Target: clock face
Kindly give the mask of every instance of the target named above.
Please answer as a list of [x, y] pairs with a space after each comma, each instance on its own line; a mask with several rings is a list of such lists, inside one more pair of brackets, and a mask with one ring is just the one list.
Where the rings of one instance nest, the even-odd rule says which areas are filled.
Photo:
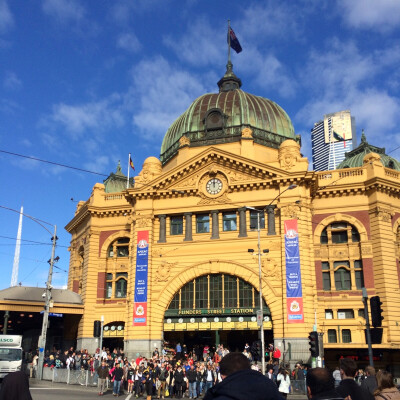
[[206, 189], [209, 194], [215, 195], [221, 192], [223, 185], [221, 180], [217, 178], [213, 178], [208, 181], [206, 185]]

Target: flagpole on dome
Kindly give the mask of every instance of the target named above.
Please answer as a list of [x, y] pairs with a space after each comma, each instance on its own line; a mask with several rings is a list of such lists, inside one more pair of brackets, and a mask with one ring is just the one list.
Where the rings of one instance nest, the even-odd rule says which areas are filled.
[[230, 39], [231, 41], [230, 36], [230, 19], [228, 19], [228, 65], [231, 64], [231, 54], [230, 50], [231, 46]]
[[131, 153], [129, 153], [128, 160], [128, 165], [127, 180], [127, 185], [126, 187], [128, 190], [129, 186], [129, 179], [131, 158]]

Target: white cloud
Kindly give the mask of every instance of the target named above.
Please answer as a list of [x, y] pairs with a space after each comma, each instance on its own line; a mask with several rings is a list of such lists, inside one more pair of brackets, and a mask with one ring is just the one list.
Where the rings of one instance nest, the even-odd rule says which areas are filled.
[[133, 122], [140, 130], [153, 134], [147, 138], [151, 140], [160, 140], [156, 135], [164, 134], [170, 125], [180, 114], [184, 112], [195, 98], [206, 92], [206, 87], [203, 79], [172, 65], [162, 57], [158, 57], [151, 60], [144, 60], [132, 69], [133, 85], [127, 96], [127, 102], [136, 102], [128, 107], [134, 111]]
[[85, 10], [80, 3], [74, 0], [44, 0], [42, 6], [44, 13], [54, 18], [58, 21], [63, 23], [67, 23], [71, 21], [78, 21], [82, 20], [85, 14]]
[[223, 65], [226, 61], [227, 54], [222, 44], [226, 43], [226, 30], [213, 27], [207, 19], [204, 17], [190, 22], [186, 29], [186, 32], [178, 37], [166, 36], [163, 40], [166, 45], [175, 52], [179, 59], [187, 63], [198, 66], [217, 65]]
[[397, 27], [400, 22], [400, 2], [397, 0], [339, 0], [338, 5], [338, 11], [343, 17], [347, 25], [357, 28], [366, 29], [374, 29], [378, 31], [385, 32]]
[[22, 83], [21, 81], [14, 72], [10, 71], [8, 71], [5, 73], [5, 77], [3, 81], [3, 85], [5, 89], [16, 90], [20, 89], [22, 87]]
[[[290, 97], [294, 95], [296, 91], [297, 85], [296, 81], [291, 74], [287, 67], [272, 53], [263, 53], [251, 46], [249, 46], [246, 51], [246, 58], [242, 57], [238, 57], [235, 61], [238, 67], [237, 70], [243, 71], [248, 73], [251, 75], [255, 85], [262, 89], [271, 89], [275, 90], [283, 97]], [[248, 62], [249, 58], [253, 61]]]
[[12, 14], [6, 1], [7, 0], [0, 0], [0, 33], [5, 32], [14, 26], [14, 18]]
[[134, 33], [126, 33], [120, 35], [117, 40], [117, 47], [121, 48], [130, 52], [134, 53], [140, 50], [141, 48], [141, 44], [138, 39]]
[[106, 129], [113, 128], [120, 128], [124, 123], [124, 118], [119, 95], [113, 95], [108, 98], [100, 101], [77, 105], [70, 105], [62, 103], [54, 106], [52, 114], [41, 121], [41, 126], [48, 127], [55, 129], [61, 127], [75, 139], [81, 137], [84, 132], [90, 130], [92, 134], [98, 137], [100, 133]]

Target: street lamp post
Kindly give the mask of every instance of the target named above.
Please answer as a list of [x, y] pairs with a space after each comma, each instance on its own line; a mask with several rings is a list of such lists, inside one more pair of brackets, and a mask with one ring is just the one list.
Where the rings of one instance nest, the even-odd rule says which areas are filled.
[[56, 235], [57, 228], [58, 227], [54, 226], [54, 233], [52, 239], [52, 249], [51, 258], [49, 261], [50, 266], [44, 295], [45, 303], [43, 318], [41, 335], [39, 339], [39, 347], [38, 370], [38, 379], [42, 380], [43, 373], [44, 353], [45, 351], [47, 334], [49, 313], [50, 306], [52, 285], [51, 284], [52, 281], [53, 267], [55, 259], [55, 250], [57, 238]]
[[[259, 278], [259, 313], [261, 314], [260, 329], [260, 336], [262, 356], [261, 360], [262, 364], [262, 372], [265, 376], [265, 350], [264, 327], [263, 305], [262, 284], [262, 274], [261, 251], [261, 233], [260, 214], [265, 212], [266, 209], [273, 204], [273, 202], [279, 198], [282, 194], [288, 190], [292, 190], [298, 186], [294, 184], [292, 184], [279, 194], [265, 207], [261, 210], [251, 207], [246, 206], [247, 209], [257, 212], [257, 234], [258, 242], [257, 246], [258, 250], [258, 256]], [[269, 250], [265, 250], [265, 252], [269, 252]], [[283, 300], [283, 293], [282, 295], [282, 302]]]

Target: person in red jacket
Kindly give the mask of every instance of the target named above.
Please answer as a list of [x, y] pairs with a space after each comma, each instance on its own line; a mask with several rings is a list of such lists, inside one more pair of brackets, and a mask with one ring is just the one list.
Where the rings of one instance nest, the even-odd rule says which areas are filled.
[[279, 361], [280, 357], [281, 357], [281, 353], [279, 349], [277, 348], [273, 351], [272, 355], [273, 359], [273, 361]]

